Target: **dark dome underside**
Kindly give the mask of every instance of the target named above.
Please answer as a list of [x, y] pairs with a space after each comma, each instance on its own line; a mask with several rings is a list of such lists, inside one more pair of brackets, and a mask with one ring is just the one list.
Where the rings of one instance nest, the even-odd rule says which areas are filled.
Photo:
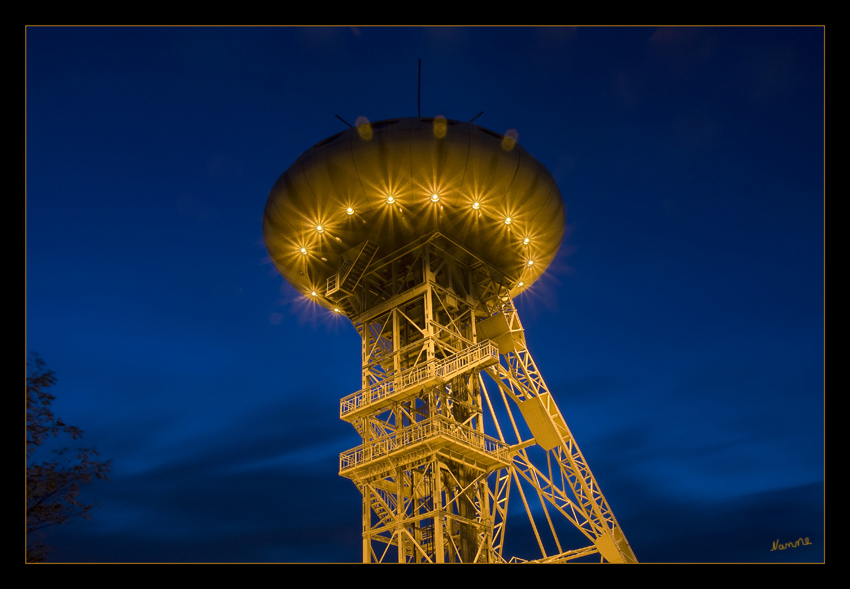
[[265, 243], [277, 268], [299, 291], [308, 293], [337, 271], [340, 255], [367, 240], [378, 245], [376, 261], [422, 237], [440, 231], [506, 276], [513, 295], [528, 287], [543, 273], [560, 247], [565, 225], [564, 205], [556, 183], [547, 170], [515, 142], [470, 123], [413, 118], [382, 121], [338, 133], [307, 150], [276, 182], [267, 201], [263, 221]]

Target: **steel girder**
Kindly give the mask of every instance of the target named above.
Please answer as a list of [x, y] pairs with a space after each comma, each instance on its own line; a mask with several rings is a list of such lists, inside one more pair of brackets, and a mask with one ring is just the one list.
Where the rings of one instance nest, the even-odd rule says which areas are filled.
[[[507, 289], [485, 264], [439, 235], [411, 251], [372, 264], [361, 278], [352, 319], [362, 339], [363, 390], [342, 399], [340, 416], [356, 428], [364, 444], [341, 455], [340, 473], [352, 480], [363, 495], [363, 561], [425, 563], [456, 562], [565, 562], [599, 555], [603, 562], [638, 562], [527, 348], [522, 324]], [[540, 552], [536, 557], [506, 556], [506, 542], [523, 510]], [[485, 373], [496, 385], [499, 397], [490, 398], [484, 378]], [[519, 509], [509, 503], [512, 489], [522, 502]], [[566, 546], [583, 538], [590, 546]]]

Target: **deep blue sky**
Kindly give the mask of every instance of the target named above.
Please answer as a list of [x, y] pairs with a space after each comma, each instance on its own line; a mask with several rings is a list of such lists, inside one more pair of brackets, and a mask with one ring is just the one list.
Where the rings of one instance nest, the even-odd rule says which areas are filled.
[[[111, 481], [92, 484], [81, 498], [101, 503], [92, 521], [67, 524], [48, 536], [55, 561], [355, 562], [360, 559], [360, 495], [351, 482], [338, 476], [338, 453], [359, 444], [355, 429], [338, 419], [338, 400], [360, 387], [358, 338], [351, 324], [303, 301], [271, 266], [262, 240], [261, 217], [268, 192], [279, 175], [309, 146], [345, 128], [333, 115], [349, 120], [416, 116], [417, 58], [422, 58], [422, 115], [469, 120], [498, 132], [517, 129], [520, 143], [555, 175], [566, 205], [568, 234], [547, 276], [517, 300], [530, 348], [639, 560], [643, 562], [766, 562], [823, 560], [824, 275], [823, 28], [335, 29], [241, 28], [27, 28], [26, 259], [27, 349], [38, 352], [58, 375], [56, 414], [85, 431], [84, 441], [114, 461]], [[770, 552], [771, 544], [809, 536], [814, 545]], [[522, 553], [523, 532], [515, 533], [515, 550]]]

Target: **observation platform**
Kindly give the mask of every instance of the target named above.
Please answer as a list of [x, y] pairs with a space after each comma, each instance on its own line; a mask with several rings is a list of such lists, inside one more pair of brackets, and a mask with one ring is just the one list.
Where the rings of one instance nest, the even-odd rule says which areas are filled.
[[350, 422], [369, 413], [387, 406], [397, 399], [420, 391], [426, 387], [443, 383], [470, 369], [489, 366], [499, 361], [499, 346], [489, 339], [445, 359], [434, 360], [395, 375], [393, 379], [381, 382], [342, 398], [340, 404], [340, 418]]
[[443, 450], [455, 455], [457, 460], [486, 471], [508, 466], [511, 461], [511, 447], [498, 440], [443, 416], [436, 415], [401, 429], [394, 433], [344, 452], [340, 456], [340, 476], [355, 477], [362, 471], [380, 469], [384, 462], [388, 467], [395, 458], [403, 458], [405, 454], [415, 455], [417, 450], [424, 449], [431, 451]]

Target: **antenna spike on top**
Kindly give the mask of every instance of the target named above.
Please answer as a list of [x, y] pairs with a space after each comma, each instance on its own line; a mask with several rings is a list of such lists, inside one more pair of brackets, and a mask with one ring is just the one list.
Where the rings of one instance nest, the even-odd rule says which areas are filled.
[[353, 126], [343, 119], [338, 115], [335, 114], [334, 116], [344, 123], [350, 128], [353, 128]]
[[484, 111], [481, 111], [480, 113], [468, 121], [469, 123], [473, 123], [472, 122], [483, 114], [484, 114]]
[[417, 114], [421, 119], [421, 57], [418, 61], [419, 63], [418, 85], [417, 98]]

